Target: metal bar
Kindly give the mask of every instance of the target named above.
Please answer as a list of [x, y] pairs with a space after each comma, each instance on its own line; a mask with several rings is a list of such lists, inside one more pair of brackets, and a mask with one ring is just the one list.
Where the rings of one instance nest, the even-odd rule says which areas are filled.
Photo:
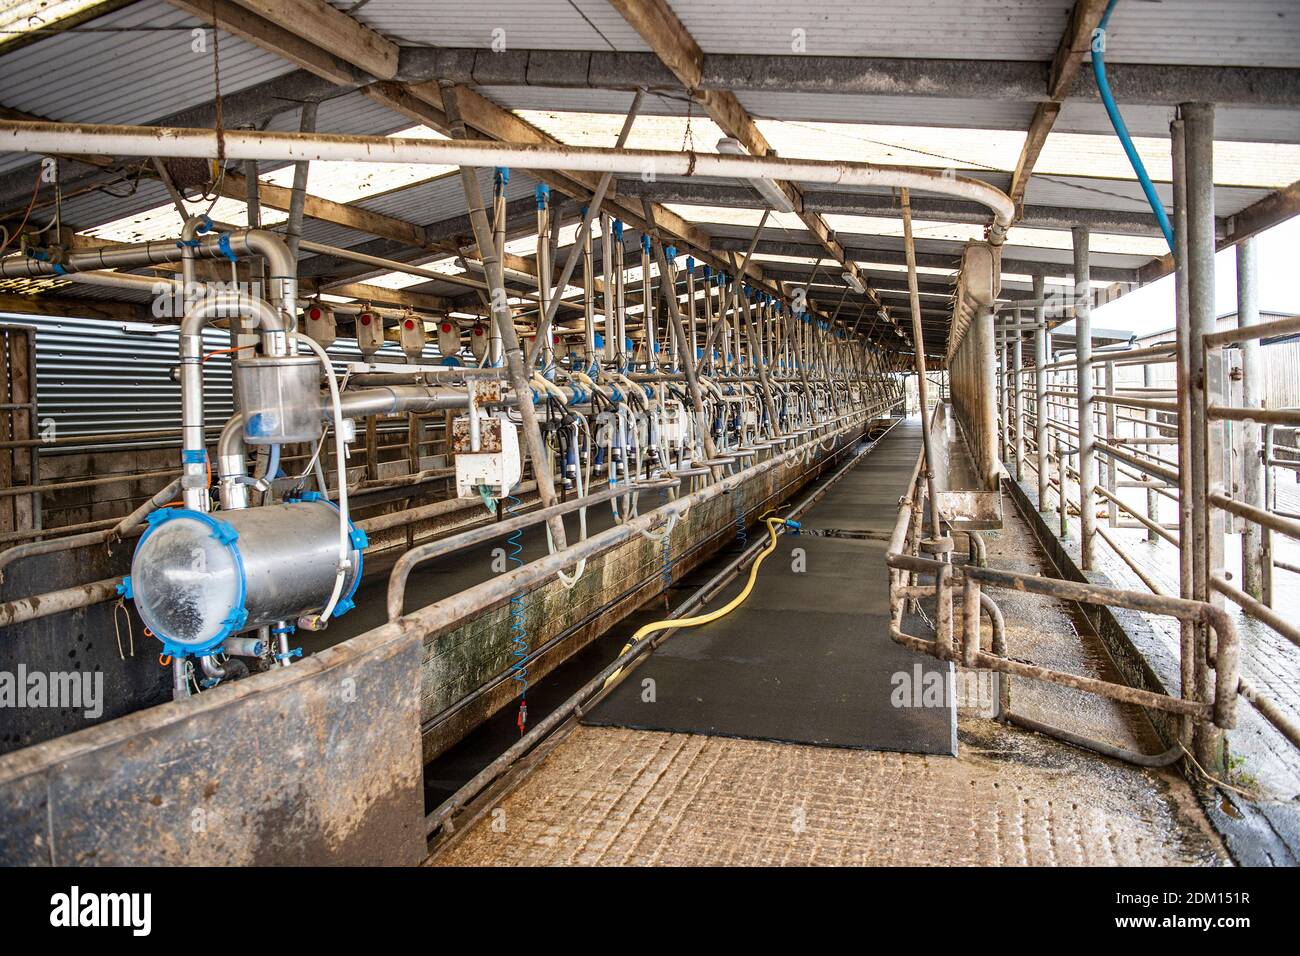
[[1087, 227], [1076, 226], [1072, 228], [1074, 263], [1074, 307], [1076, 352], [1076, 381], [1079, 441], [1080, 548], [1081, 566], [1085, 571], [1094, 568], [1093, 534], [1095, 527], [1094, 488], [1096, 484], [1096, 465], [1093, 426], [1091, 299], [1089, 265], [1089, 233]]
[[[1214, 107], [1209, 104], [1191, 103], [1178, 108], [1184, 127], [1184, 174], [1186, 187], [1186, 210], [1188, 311], [1186, 320], [1189, 365], [1186, 381], [1191, 390], [1191, 428], [1181, 432], [1190, 447], [1192, 524], [1193, 536], [1181, 540], [1192, 545], [1194, 598], [1217, 603], [1223, 599], [1209, 587], [1213, 569], [1223, 567], [1223, 528], [1221, 515], [1208, 506], [1208, 491], [1218, 483], [1222, 449], [1222, 427], [1211, 423], [1206, 412], [1219, 392], [1216, 373], [1209, 366], [1202, 338], [1216, 328], [1214, 277], [1215, 238], [1213, 164]], [[1198, 759], [1209, 774], [1219, 774], [1226, 770], [1226, 746], [1222, 735], [1210, 728], [1198, 727], [1195, 748]], [[1208, 700], [1212, 692], [1213, 675], [1210, 656], [1210, 634], [1206, 627], [1199, 625], [1194, 629], [1197, 699]]]

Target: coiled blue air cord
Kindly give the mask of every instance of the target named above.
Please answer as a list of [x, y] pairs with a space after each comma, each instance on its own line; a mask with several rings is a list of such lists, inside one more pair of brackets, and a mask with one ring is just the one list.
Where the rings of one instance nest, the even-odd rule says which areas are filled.
[[[524, 593], [518, 593], [510, 598], [511, 634], [511, 651], [514, 659], [510, 668], [519, 693], [519, 708], [516, 722], [521, 734], [524, 732], [527, 720], [526, 696], [528, 685], [526, 661], [529, 655], [529, 647], [524, 615]], [[521, 556], [523, 550], [522, 529], [518, 529], [506, 539], [509, 547], [508, 560], [518, 567], [522, 567], [523, 563]], [[522, 503], [515, 495], [508, 495], [504, 500], [509, 502], [507, 516], [513, 516]]]
[[1099, 94], [1114, 129], [1141, 185], [1143, 191], [1171, 250], [1174, 246], [1173, 230], [1163, 205], [1136, 149], [1109, 86], [1105, 71], [1104, 54], [1106, 42], [1106, 27], [1118, 0], [1110, 1], [1093, 35], [1091, 50], [1092, 67]]
[[742, 493], [739, 487], [732, 491], [732, 497], [735, 517], [736, 539], [742, 549], [748, 545], [747, 523], [743, 506]]

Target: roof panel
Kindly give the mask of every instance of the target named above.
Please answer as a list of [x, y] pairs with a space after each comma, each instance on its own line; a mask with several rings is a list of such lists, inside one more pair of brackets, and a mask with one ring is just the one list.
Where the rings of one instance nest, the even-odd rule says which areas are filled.
[[446, 0], [368, 0], [353, 14], [359, 21], [402, 43], [451, 47], [493, 48], [494, 43], [506, 48], [645, 52], [649, 49], [636, 32], [605, 0], [478, 0], [470, 5]]
[[[1218, 107], [1215, 111], [1215, 140], [1269, 143], [1300, 143], [1300, 110], [1266, 108]], [[1103, 106], [1099, 103], [1071, 100], [1064, 103], [1053, 129], [1058, 132], [1099, 134], [1113, 137], [1113, 128]], [[1162, 138], [1169, 136], [1169, 127], [1174, 115], [1174, 107], [1121, 105], [1122, 117], [1133, 136]]]
[[[139, 124], [213, 99], [213, 43], [210, 29], [202, 35], [208, 52], [195, 52], [193, 31], [200, 23], [162, 0], [144, 0], [94, 20], [94, 31], [65, 31], [0, 58], [0, 83], [6, 107], [62, 121]], [[218, 44], [222, 92], [228, 94], [293, 70], [290, 62], [222, 32]]]
[[[1094, 177], [1112, 180], [1134, 180], [1134, 174], [1120, 142], [1116, 136], [1053, 132], [1048, 135], [1035, 167], [1036, 171], [1045, 174]], [[1216, 139], [1214, 146], [1214, 183], [1233, 186], [1282, 187], [1300, 179], [1300, 145], [1231, 142]], [[1169, 138], [1134, 137], [1134, 143], [1151, 178], [1160, 182], [1170, 182], [1172, 174]]]
[[[1117, 210], [1132, 212], [1148, 212], [1150, 208], [1137, 181], [1109, 180], [1069, 176], [1047, 176], [1036, 174], [1031, 178], [1026, 191], [1025, 204]], [[1271, 190], [1260, 188], [1217, 186], [1215, 190], [1216, 216], [1226, 216], [1235, 214], [1268, 195]], [[1172, 209], [1172, 190], [1170, 184], [1155, 182], [1156, 191], [1167, 209]]]
[[[1051, 60], [1065, 29], [1074, 0], [857, 0], [851, 4], [836, 0], [809, 0], [800, 4], [785, 0], [669, 0], [670, 5], [705, 53], [807, 54], [844, 56], [909, 57]], [[802, 37], [803, 49], [794, 45]]]
[[1292, 0], [1160, 0], [1154, 3], [1130, 1], [1117, 5], [1107, 29], [1107, 62], [1198, 64], [1293, 68], [1300, 67], [1300, 7]]
[[[788, 158], [861, 161], [884, 164], [1013, 170], [1026, 134], [1021, 130], [959, 130], [904, 126], [759, 120], [756, 124], [778, 154]], [[608, 146], [615, 141], [624, 116], [617, 114], [521, 111], [521, 116], [567, 145]], [[635, 125], [627, 143], [630, 148], [679, 149], [687, 137], [687, 120], [683, 117], [647, 117]], [[689, 124], [696, 151], [713, 152], [722, 133], [708, 118], [692, 117]]]
[[[624, 117], [631, 106], [634, 94], [626, 91], [591, 89], [555, 88], [536, 86], [479, 86], [476, 90], [504, 108], [515, 111], [544, 111], [617, 114]], [[649, 116], [686, 115], [685, 95], [669, 95], [649, 91], [643, 99], [640, 115]]]
[[886, 125], [999, 129], [1025, 129], [1032, 118], [1034, 104], [1000, 101], [904, 96], [877, 96], [790, 92], [740, 91], [735, 95], [754, 118], [766, 119]]

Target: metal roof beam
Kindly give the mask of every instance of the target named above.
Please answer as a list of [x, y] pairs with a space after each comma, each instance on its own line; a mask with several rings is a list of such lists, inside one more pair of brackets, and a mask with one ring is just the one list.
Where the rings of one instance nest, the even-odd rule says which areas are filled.
[[[1070, 276], [1073, 268], [1070, 263], [1056, 263], [1032, 260], [1016, 260], [1003, 257], [1001, 265], [1003, 274], [1058, 276]], [[780, 240], [760, 240], [756, 248], [758, 254], [816, 257], [820, 254], [820, 247], [812, 244]], [[848, 246], [846, 252], [855, 260], [871, 264], [906, 265], [903, 252]], [[1140, 270], [1100, 266], [1093, 266], [1090, 271], [1094, 280], [1134, 282], [1138, 280]], [[917, 266], [957, 270], [960, 262], [960, 254], [917, 253]], [[721, 250], [742, 250], [748, 247], [748, 240], [730, 237], [715, 237], [712, 242], [714, 247]]]
[[[1073, 224], [1085, 224], [1094, 232], [1157, 237], [1162, 235], [1153, 215], [1100, 209], [1044, 206], [1026, 206], [1018, 225], [1034, 228], [1069, 230]], [[624, 195], [651, 198], [663, 203], [684, 203], [758, 209], [766, 207], [750, 187], [698, 182], [647, 182], [627, 179], [619, 181], [619, 190]], [[893, 195], [843, 192], [807, 189], [803, 193], [805, 209], [823, 213], [899, 218], [902, 213]], [[979, 204], [919, 196], [912, 201], [913, 213], [917, 218], [956, 222], [985, 223], [988, 219], [988, 210]]]
[[[701, 54], [697, 90], [925, 97], [1030, 103], [1048, 101], [1049, 64], [1027, 61], [890, 58], [777, 54]], [[397, 79], [416, 83], [442, 76], [461, 84], [619, 90], [647, 89], [680, 92], [681, 83], [654, 53], [509, 49], [498, 53], [487, 49], [403, 47]], [[1190, 100], [1211, 101], [1223, 105], [1266, 107], [1300, 107], [1300, 70], [1276, 68], [1107, 63], [1107, 78], [1119, 102], [1135, 105], [1174, 106]], [[1062, 98], [1099, 101], [1095, 82], [1089, 71], [1079, 70]]]

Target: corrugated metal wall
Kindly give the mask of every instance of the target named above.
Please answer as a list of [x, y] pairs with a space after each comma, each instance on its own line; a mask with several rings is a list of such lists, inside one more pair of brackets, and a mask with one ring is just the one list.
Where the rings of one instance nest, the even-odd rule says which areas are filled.
[[[53, 420], [56, 436], [94, 435], [118, 431], [166, 430], [180, 428], [180, 389], [168, 374], [178, 363], [178, 329], [174, 326], [104, 322], [100, 320], [3, 315], [0, 324], [7, 320], [37, 328], [37, 394], [41, 423]], [[221, 354], [205, 364], [205, 401], [206, 425], [220, 427], [233, 411], [229, 357]], [[354, 340], [339, 340], [329, 350], [337, 372], [350, 362], [362, 360]], [[230, 346], [228, 333], [222, 329], [205, 330], [205, 344], [210, 352]], [[381, 355], [402, 361], [398, 345], [387, 342]], [[426, 347], [427, 358], [436, 361], [436, 344]]]

